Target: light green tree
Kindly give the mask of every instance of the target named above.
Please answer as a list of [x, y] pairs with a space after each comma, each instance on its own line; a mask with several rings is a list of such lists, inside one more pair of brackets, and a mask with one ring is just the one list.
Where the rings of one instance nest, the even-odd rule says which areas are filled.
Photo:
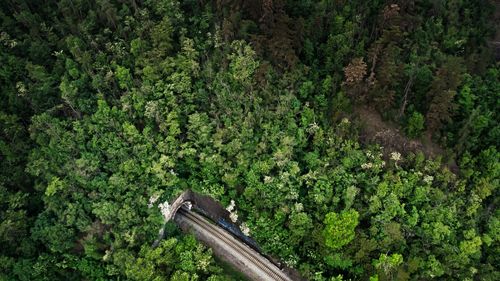
[[355, 229], [359, 222], [359, 215], [357, 211], [351, 208], [350, 210], [339, 213], [331, 212], [327, 214], [324, 221], [325, 227], [323, 231], [323, 235], [325, 240], [325, 245], [331, 249], [335, 250], [339, 249], [353, 240], [355, 236]]

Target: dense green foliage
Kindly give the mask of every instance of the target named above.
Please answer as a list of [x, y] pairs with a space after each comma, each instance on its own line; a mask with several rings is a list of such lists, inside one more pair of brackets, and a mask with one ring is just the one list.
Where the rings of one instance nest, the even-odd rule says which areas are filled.
[[[88, 0], [37, 1], [5, 0], [0, 5], [0, 280], [229, 280], [233, 278], [213, 259], [211, 251], [168, 223], [166, 237], [156, 249], [151, 246], [164, 222], [156, 203], [171, 199], [187, 188], [212, 196], [227, 206], [234, 199], [238, 213], [265, 252], [280, 259], [311, 280], [428, 280], [434, 278], [450, 280], [500, 280], [500, 218], [498, 190], [500, 183], [500, 116], [500, 67], [487, 44], [494, 30], [492, 2], [484, 0], [417, 1], [267, 0], [260, 1]], [[445, 148], [446, 155], [431, 160], [422, 153], [387, 153], [376, 143], [361, 142], [357, 136], [364, 116], [356, 117], [356, 108], [370, 107], [417, 141], [433, 141]], [[153, 197], [160, 197], [153, 207], [148, 206]]]

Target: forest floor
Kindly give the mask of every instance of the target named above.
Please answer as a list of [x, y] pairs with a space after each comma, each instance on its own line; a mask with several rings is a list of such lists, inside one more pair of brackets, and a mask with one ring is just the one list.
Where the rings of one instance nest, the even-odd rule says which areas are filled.
[[[427, 158], [434, 158], [441, 156], [448, 158], [445, 150], [436, 143], [431, 140], [430, 136], [425, 134], [420, 138], [416, 139], [412, 139], [407, 136], [400, 130], [398, 125], [388, 121], [384, 121], [379, 113], [375, 110], [368, 107], [363, 106], [354, 108], [354, 115], [360, 120], [361, 126], [360, 135], [360, 139], [364, 144], [376, 143], [382, 146], [384, 155], [387, 157], [392, 152], [399, 152], [403, 154], [422, 152]], [[447, 165], [450, 170], [456, 172], [458, 168], [454, 160], [449, 160]]]

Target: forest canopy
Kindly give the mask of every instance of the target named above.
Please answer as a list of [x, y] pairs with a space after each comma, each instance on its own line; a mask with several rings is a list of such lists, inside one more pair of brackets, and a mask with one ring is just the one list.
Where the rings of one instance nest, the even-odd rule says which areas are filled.
[[[209, 195], [227, 207], [234, 199], [234, 208], [264, 252], [295, 268], [307, 280], [500, 280], [500, 214], [499, 205], [500, 161], [500, 54], [500, 7], [495, 0], [403, 0], [388, 1], [300, 0], [217, 1], [171, 0], [3, 0], [0, 9], [0, 280], [237, 280], [242, 278], [214, 257], [211, 250], [170, 223], [165, 226], [158, 202], [167, 202], [186, 189]], [[162, 226], [167, 236], [155, 247], [151, 247]]]

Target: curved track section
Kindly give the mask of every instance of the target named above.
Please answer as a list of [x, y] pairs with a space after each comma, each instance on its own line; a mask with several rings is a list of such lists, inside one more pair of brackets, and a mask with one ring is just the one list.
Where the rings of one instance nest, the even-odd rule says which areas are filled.
[[289, 281], [293, 280], [272, 263], [248, 246], [235, 238], [224, 230], [213, 224], [202, 216], [184, 208], [180, 208], [175, 215], [175, 221], [184, 229], [191, 229], [197, 238], [211, 247], [216, 255], [225, 260], [240, 270], [252, 280], [264, 280]]

